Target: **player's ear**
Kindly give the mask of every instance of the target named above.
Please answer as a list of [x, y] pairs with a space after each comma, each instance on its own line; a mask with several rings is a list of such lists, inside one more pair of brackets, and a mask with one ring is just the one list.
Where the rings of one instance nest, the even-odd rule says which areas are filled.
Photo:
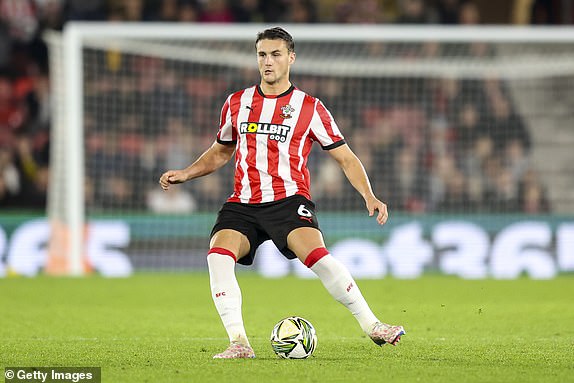
[[289, 64], [293, 64], [295, 61], [296, 55], [294, 51], [293, 51], [289, 53]]

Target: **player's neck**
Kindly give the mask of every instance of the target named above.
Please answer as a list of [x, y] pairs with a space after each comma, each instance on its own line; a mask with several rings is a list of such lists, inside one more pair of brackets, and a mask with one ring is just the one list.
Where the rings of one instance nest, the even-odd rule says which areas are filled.
[[270, 84], [263, 81], [261, 81], [260, 86], [260, 88], [264, 95], [271, 96], [277, 96], [282, 94], [286, 92], [290, 89], [292, 85], [290, 81], [286, 81], [279, 83]]

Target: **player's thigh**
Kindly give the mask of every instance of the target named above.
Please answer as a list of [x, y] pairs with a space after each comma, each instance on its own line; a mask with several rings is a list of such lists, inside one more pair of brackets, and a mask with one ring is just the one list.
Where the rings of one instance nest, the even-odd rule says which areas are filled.
[[299, 227], [299, 228], [292, 230], [287, 237], [287, 244], [289, 249], [303, 262], [312, 251], [318, 248], [325, 247], [324, 239], [320, 230], [310, 227]]
[[212, 237], [210, 243], [210, 248], [220, 247], [233, 252], [236, 256], [238, 260], [249, 253], [250, 249], [250, 244], [247, 236], [240, 232], [232, 229], [223, 229], [216, 232]]

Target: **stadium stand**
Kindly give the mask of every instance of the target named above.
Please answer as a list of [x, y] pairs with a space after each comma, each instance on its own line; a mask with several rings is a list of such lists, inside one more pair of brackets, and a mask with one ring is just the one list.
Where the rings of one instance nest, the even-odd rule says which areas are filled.
[[[392, 79], [376, 85], [405, 91], [382, 92], [387, 96], [379, 104], [360, 108], [342, 96], [346, 87], [370, 87], [374, 82], [317, 85], [303, 75], [297, 85], [328, 100], [330, 106], [351, 129], [345, 131], [367, 167], [383, 166], [386, 171], [371, 175], [375, 187], [394, 209], [412, 212], [494, 211], [544, 213], [550, 211], [551, 204], [539, 174], [528, 166], [528, 156], [534, 141], [504, 83], [495, 79], [487, 81], [434, 81], [430, 79]], [[484, 22], [479, 2], [448, 0], [353, 1], [273, 0], [198, 1], [190, 0], [0, 0], [0, 207], [43, 210], [45, 206], [49, 169], [50, 97], [46, 46], [41, 37], [46, 29], [60, 30], [68, 20], [208, 22], [234, 22], [301, 23], [334, 22], [347, 23], [470, 24]], [[97, 210], [110, 210], [119, 205], [136, 210], [166, 211], [159, 196], [147, 192], [148, 185], [141, 184], [142, 177], [133, 177], [134, 171], [148, 174], [151, 180], [163, 169], [183, 166], [196, 155], [188, 142], [201, 142], [192, 147], [206, 147], [213, 137], [212, 127], [218, 119], [219, 109], [230, 88], [216, 78], [183, 77], [181, 73], [167, 69], [159, 61], [131, 62], [130, 78], [115, 76], [126, 67], [114, 67], [114, 57], [105, 57], [110, 67], [106, 77], [86, 84], [87, 94], [103, 109], [135, 101], [168, 110], [136, 116], [124, 108], [121, 118], [108, 125], [103, 133], [91, 135], [89, 127], [97, 110], [88, 110], [86, 120], [88, 164], [87, 203]], [[189, 212], [196, 209], [213, 210], [229, 191], [232, 177], [224, 170], [181, 192], [168, 208]], [[318, 162], [311, 165], [317, 181], [316, 198], [326, 209], [337, 209], [340, 190], [349, 186], [335, 176], [328, 162]], [[555, 2], [537, 0], [521, 10], [535, 24], [571, 22], [571, 18], [557, 16]], [[151, 125], [164, 127], [155, 138], [160, 149], [151, 156], [146, 150], [146, 130], [139, 127]], [[102, 164], [123, 164], [116, 177], [102, 179], [101, 166], [89, 168], [95, 162]], [[413, 57], [446, 54], [441, 46], [422, 46], [410, 52]], [[492, 55], [488, 46], [478, 44], [469, 47], [467, 55]], [[157, 83], [149, 81], [150, 71], [161, 69], [163, 74]], [[202, 129], [190, 137], [184, 127], [189, 122]], [[244, 78], [235, 79], [238, 88], [253, 80], [247, 72]], [[363, 140], [359, 130], [371, 131], [374, 140]], [[187, 107], [191, 102], [199, 112], [190, 115]], [[163, 120], [168, 115], [181, 116]]]

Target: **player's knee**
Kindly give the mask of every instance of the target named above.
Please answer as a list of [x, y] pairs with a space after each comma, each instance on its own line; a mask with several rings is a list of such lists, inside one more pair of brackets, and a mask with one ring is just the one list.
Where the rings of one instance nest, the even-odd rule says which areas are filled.
[[318, 261], [325, 256], [329, 254], [329, 251], [324, 247], [319, 247], [310, 252], [305, 259], [304, 264], [309, 268], [310, 268]]
[[209, 257], [213, 254], [215, 254], [227, 256], [231, 257], [236, 263], [237, 259], [237, 256], [231, 251], [222, 247], [212, 247], [208, 252], [207, 256]]

